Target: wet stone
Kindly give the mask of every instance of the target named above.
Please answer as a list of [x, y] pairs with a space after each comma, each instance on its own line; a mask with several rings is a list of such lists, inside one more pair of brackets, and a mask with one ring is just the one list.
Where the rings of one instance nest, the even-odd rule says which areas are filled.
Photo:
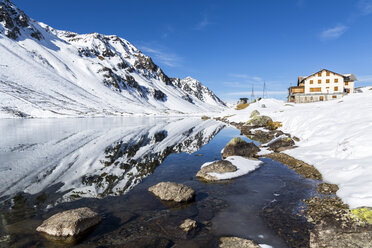
[[186, 202], [194, 200], [195, 196], [195, 191], [191, 188], [185, 185], [179, 184], [172, 182], [161, 182], [147, 189], [162, 200], [169, 201], [182, 202]]
[[190, 219], [187, 219], [179, 226], [184, 232], [188, 233], [188, 232], [197, 228], [197, 222], [194, 220]]
[[217, 161], [210, 164], [201, 168], [198, 172], [196, 176], [197, 177], [207, 181], [216, 181], [220, 180], [216, 177], [209, 174], [210, 173], [217, 173], [221, 174], [222, 173], [233, 172], [237, 170], [237, 167], [233, 165], [230, 161], [222, 160], [218, 161]]
[[36, 230], [53, 236], [62, 237], [75, 236], [83, 233], [89, 229], [97, 225], [101, 221], [101, 217], [96, 213], [86, 207], [77, 209], [69, 210], [53, 215], [42, 223]]
[[239, 156], [251, 158], [256, 156], [255, 155], [261, 150], [253, 143], [248, 143], [242, 139], [238, 137], [231, 139], [230, 141], [226, 146], [223, 151], [222, 156], [224, 158], [231, 156]]
[[260, 246], [253, 241], [236, 237], [221, 237], [220, 240], [219, 248], [260, 248]]

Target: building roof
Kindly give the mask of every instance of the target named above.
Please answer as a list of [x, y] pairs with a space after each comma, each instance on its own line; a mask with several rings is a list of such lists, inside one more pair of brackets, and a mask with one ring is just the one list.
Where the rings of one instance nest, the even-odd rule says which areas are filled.
[[298, 77], [298, 85], [308, 78], [320, 72], [324, 71], [328, 71], [340, 76], [341, 76], [348, 79], [350, 81], [357, 81], [357, 79], [354, 74], [341, 74], [325, 69], [321, 69], [321, 70], [310, 75], [306, 77]]

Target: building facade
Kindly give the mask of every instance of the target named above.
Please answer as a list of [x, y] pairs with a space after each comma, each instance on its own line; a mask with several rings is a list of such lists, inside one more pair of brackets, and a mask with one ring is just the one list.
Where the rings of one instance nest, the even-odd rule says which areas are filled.
[[290, 86], [289, 91], [288, 102], [303, 103], [321, 101], [325, 101], [329, 100], [342, 98], [346, 94], [350, 94], [354, 93], [354, 82], [358, 79], [352, 74], [341, 74], [337, 73], [324, 69], [323, 69], [318, 72], [306, 77], [299, 77], [298, 79], [297, 86], [291, 87]]

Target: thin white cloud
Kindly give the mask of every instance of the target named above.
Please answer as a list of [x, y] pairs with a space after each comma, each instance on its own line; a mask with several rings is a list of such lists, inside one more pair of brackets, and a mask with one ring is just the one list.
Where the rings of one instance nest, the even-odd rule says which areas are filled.
[[344, 25], [338, 25], [336, 26], [325, 30], [320, 34], [320, 38], [323, 40], [330, 40], [339, 38], [341, 36], [347, 31], [348, 27]]
[[207, 16], [205, 15], [204, 15], [202, 20], [196, 25], [194, 29], [197, 30], [201, 30], [205, 28], [206, 27], [211, 24]]
[[252, 85], [247, 82], [245, 84], [244, 82], [242, 83], [243, 82], [223, 82], [222, 84], [229, 87], [234, 88], [250, 88], [251, 86]]
[[148, 53], [154, 60], [154, 61], [167, 66], [171, 67], [175, 67], [179, 66], [182, 59], [177, 55], [172, 53], [168, 53], [163, 50], [164, 49], [159, 49], [151, 48], [147, 46], [140, 46], [140, 48], [144, 53]]
[[170, 25], [167, 25], [165, 28], [165, 29], [161, 35], [161, 38], [164, 39], [168, 38], [170, 35], [170, 34], [174, 32], [174, 28]]
[[359, 10], [362, 15], [368, 15], [372, 13], [372, 0], [360, 0], [357, 4], [357, 6]]
[[372, 75], [360, 75], [362, 76], [358, 76], [357, 78], [359, 82], [372, 82]]
[[264, 80], [260, 77], [256, 76], [252, 76], [245, 74], [230, 74], [230, 76], [237, 78], [238, 78], [244, 79], [251, 80], [258, 82], [262, 81]]

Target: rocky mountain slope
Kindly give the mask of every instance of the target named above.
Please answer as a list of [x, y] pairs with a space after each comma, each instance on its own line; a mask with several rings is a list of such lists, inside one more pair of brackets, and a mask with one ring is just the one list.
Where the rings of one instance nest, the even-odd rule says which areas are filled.
[[95, 116], [145, 114], [170, 114], [207, 112], [220, 110], [226, 106], [213, 92], [196, 80], [189, 77], [185, 79], [173, 78], [168, 77], [151, 59], [126, 40], [114, 35], [102, 35], [97, 33], [83, 34], [57, 30], [45, 24], [33, 20], [8, 0], [0, 0], [0, 114], [0, 118], [13, 117], [51, 117], [74, 116]]

